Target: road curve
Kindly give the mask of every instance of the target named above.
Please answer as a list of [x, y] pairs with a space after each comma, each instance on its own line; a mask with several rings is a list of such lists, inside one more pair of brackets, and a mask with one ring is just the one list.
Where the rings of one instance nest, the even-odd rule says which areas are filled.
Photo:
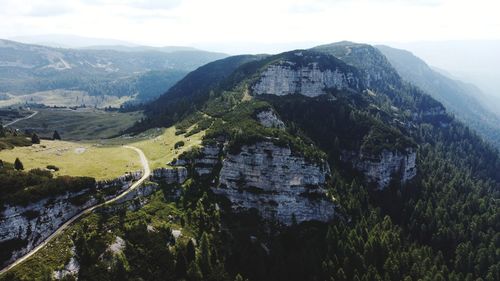
[[56, 236], [66, 229], [69, 225], [82, 216], [91, 212], [96, 209], [108, 204], [112, 203], [121, 198], [142, 184], [145, 180], [149, 178], [151, 172], [148, 161], [142, 150], [132, 146], [123, 146], [123, 147], [134, 150], [139, 154], [141, 163], [143, 167], [143, 176], [136, 182], [131, 185], [127, 190], [123, 192], [119, 195], [111, 199], [83, 210], [79, 213], [74, 216], [63, 224], [55, 231], [41, 243], [23, 256], [1, 270], [0, 271], [0, 276], [6, 272], [12, 268], [20, 264], [29, 258], [37, 252], [52, 240]]
[[35, 112], [30, 115], [26, 117], [20, 118], [10, 122], [10, 123], [5, 124], [4, 127], [10, 126], [20, 121], [29, 119], [33, 117], [38, 114], [38, 111], [33, 111]]

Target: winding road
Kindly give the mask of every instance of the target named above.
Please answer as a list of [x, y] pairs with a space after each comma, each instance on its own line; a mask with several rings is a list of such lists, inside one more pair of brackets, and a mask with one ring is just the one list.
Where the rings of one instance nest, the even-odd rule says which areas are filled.
[[143, 183], [147, 179], [148, 179], [151, 173], [148, 161], [142, 150], [132, 146], [122, 146], [125, 148], [131, 149], [136, 151], [139, 155], [141, 163], [143, 167], [143, 175], [138, 181], [131, 185], [128, 189], [117, 196], [111, 199], [83, 210], [64, 223], [41, 243], [23, 256], [1, 270], [0, 271], [0, 275], [6, 272], [12, 268], [20, 264], [32, 256], [47, 244], [55, 237], [63, 231], [72, 223], [76, 220], [84, 215], [89, 213], [96, 209], [108, 204], [112, 203], [118, 200], [135, 189]]
[[10, 123], [5, 124], [4, 127], [10, 126], [20, 121], [29, 119], [33, 117], [38, 114], [38, 111], [33, 111], [35, 112], [30, 115], [26, 117], [20, 118], [10, 122]]

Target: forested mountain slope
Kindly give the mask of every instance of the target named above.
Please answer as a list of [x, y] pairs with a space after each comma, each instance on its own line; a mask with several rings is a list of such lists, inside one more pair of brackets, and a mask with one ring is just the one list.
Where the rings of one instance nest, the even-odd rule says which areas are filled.
[[[309, 51], [296, 51], [264, 58], [241, 66], [218, 87], [214, 87], [206, 105], [195, 107], [211, 117], [222, 118], [222, 123], [214, 122], [206, 137], [208, 143], [225, 139], [228, 151], [251, 153], [258, 147], [250, 146], [270, 138], [307, 158], [327, 159], [332, 171], [332, 180], [329, 184], [339, 211], [325, 233], [312, 226], [293, 227], [281, 235], [263, 238], [271, 251], [287, 251], [275, 256], [260, 256], [255, 252], [240, 255], [240, 262], [232, 255], [228, 260], [228, 271], [243, 272], [252, 279], [308, 279], [361, 280], [416, 280], [423, 277], [462, 280], [478, 278], [495, 281], [499, 276], [498, 240], [498, 201], [500, 182], [498, 175], [500, 164], [497, 150], [481, 140], [475, 133], [446, 113], [444, 106], [415, 86], [404, 81], [385, 56], [372, 46], [347, 42], [316, 47]], [[226, 195], [238, 209], [245, 208], [244, 197], [231, 197], [231, 192], [214, 188], [215, 193]], [[259, 115], [267, 110], [273, 114], [266, 114], [273, 127], [259, 130]], [[299, 233], [308, 233], [317, 230], [309, 240]], [[289, 256], [287, 260], [276, 264], [279, 256]], [[223, 156], [224, 161], [238, 162], [233, 157]], [[227, 176], [222, 173], [214, 178], [224, 181]], [[240, 223], [223, 219], [223, 223], [232, 225]], [[480, 225], [470, 229], [471, 220]], [[306, 264], [298, 264], [302, 260], [312, 260]], [[179, 83], [177, 95], [183, 90]], [[254, 98], [244, 99], [248, 93]], [[257, 265], [251, 266], [250, 258]], [[268, 262], [256, 262], [262, 258]], [[281, 129], [281, 121], [286, 129]], [[231, 230], [239, 232], [238, 227]]]
[[[77, 225], [69, 243], [79, 265], [78, 280], [445, 280], [496, 280], [500, 279], [499, 234], [500, 159], [497, 151], [479, 138], [475, 133], [447, 113], [443, 105], [418, 88], [403, 80], [380, 51], [369, 45], [341, 42], [307, 50], [297, 50], [271, 56], [248, 56], [232, 57], [208, 64], [192, 72], [146, 109], [148, 117], [135, 126], [136, 130], [153, 126], [177, 124], [178, 134], [190, 135], [201, 130], [205, 132], [202, 147], [186, 152], [168, 165], [188, 169], [188, 179], [180, 185], [166, 185], [139, 208], [129, 206], [116, 213], [105, 212], [96, 214]], [[33, 271], [53, 273], [53, 268], [35, 261], [28, 267], [12, 272], [9, 278], [20, 278]], [[120, 250], [114, 253], [107, 249], [122, 239]]]
[[395, 49], [387, 46], [376, 46], [387, 58], [390, 62], [402, 77], [402, 78], [424, 90], [440, 102], [452, 113], [460, 120], [480, 133], [485, 139], [489, 141], [497, 147], [500, 147], [500, 118], [483, 106], [479, 100], [482, 94], [480, 90], [475, 86], [451, 79], [439, 73], [432, 69], [423, 61], [409, 52], [404, 50]]
[[91, 95], [126, 96], [133, 96], [142, 101], [155, 98], [161, 94], [183, 77], [188, 72], [211, 61], [225, 57], [224, 54], [195, 50], [175, 50], [167, 52], [157, 50], [142, 49], [135, 51], [121, 51], [105, 49], [66, 49], [24, 44], [6, 40], [0, 40], [0, 93], [6, 93], [16, 95], [53, 90], [71, 90], [84, 91]]

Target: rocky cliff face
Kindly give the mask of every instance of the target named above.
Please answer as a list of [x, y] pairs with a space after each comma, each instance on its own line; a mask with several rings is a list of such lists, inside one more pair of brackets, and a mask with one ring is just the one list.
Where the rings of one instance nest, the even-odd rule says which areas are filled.
[[77, 279], [77, 276], [80, 269], [80, 265], [77, 259], [76, 258], [76, 248], [73, 246], [71, 250], [72, 256], [68, 262], [61, 270], [54, 271], [52, 275], [53, 279], [57, 280], [61, 280], [70, 277], [70, 276], [76, 279]]
[[162, 182], [168, 184], [178, 183], [181, 184], [185, 181], [188, 175], [188, 170], [184, 167], [176, 167], [174, 168], [161, 168], [153, 170], [152, 174], [150, 178], [155, 181], [158, 182]]
[[0, 243], [18, 239], [23, 241], [24, 245], [13, 252], [11, 258], [8, 262], [12, 261], [26, 253], [32, 249], [46, 238], [52, 233], [61, 225], [82, 210], [91, 206], [97, 203], [96, 198], [90, 197], [82, 204], [71, 204], [72, 200], [84, 195], [89, 190], [71, 194], [70, 193], [54, 198], [47, 198], [27, 206], [6, 206], [2, 214], [2, 218], [0, 221]]
[[273, 128], [284, 129], [285, 125], [283, 121], [279, 119], [279, 117], [271, 110], [265, 110], [267, 111], [262, 111], [260, 112], [256, 115], [257, 119], [262, 126], [269, 128]]
[[343, 160], [346, 161], [351, 161], [354, 167], [364, 173], [364, 174], [368, 181], [376, 184], [379, 190], [386, 188], [395, 177], [402, 183], [404, 183], [414, 178], [417, 174], [416, 157], [416, 153], [413, 149], [409, 148], [404, 152], [383, 150], [380, 154], [375, 156], [351, 153], [344, 153]]
[[[22, 247], [18, 247], [12, 254], [11, 258], [8, 262], [16, 259], [29, 251], [41, 242], [57, 229], [57, 228], [82, 210], [96, 204], [97, 200], [93, 195], [90, 190], [84, 190], [77, 193], [67, 193], [56, 197], [46, 198], [26, 206], [6, 205], [0, 217], [0, 243], [4, 243], [10, 241], [22, 241]], [[96, 189], [101, 190], [114, 188], [114, 194], [107, 195], [106, 199], [114, 196], [129, 188], [131, 184], [142, 176], [142, 172], [133, 172], [125, 175], [113, 180], [96, 182]]]
[[328, 89], [343, 90], [354, 89], [358, 87], [358, 82], [352, 73], [345, 73], [338, 69], [321, 69], [316, 62], [310, 63], [306, 66], [296, 66], [294, 62], [288, 61], [282, 61], [282, 62], [268, 66], [261, 75], [258, 81], [253, 87], [253, 93], [258, 95], [263, 94], [269, 94], [281, 96], [292, 94], [301, 94], [309, 97], [313, 97], [325, 94]]
[[292, 224], [293, 216], [299, 222], [315, 220], [320, 221], [328, 221], [334, 215], [334, 205], [330, 198], [327, 198], [325, 187], [330, 171], [327, 163], [310, 163], [302, 157], [294, 156], [289, 148], [279, 147], [269, 142], [261, 142], [254, 145], [241, 147], [241, 152], [235, 155], [228, 154], [222, 162], [222, 167], [219, 178], [221, 183], [212, 190], [217, 194], [226, 196], [232, 202], [232, 209], [236, 211], [257, 209], [263, 218], [274, 220], [286, 225]]
[[[46, 238], [65, 222], [81, 211], [93, 205], [97, 204], [97, 200], [89, 190], [84, 190], [77, 193], [69, 193], [53, 198], [46, 198], [35, 203], [24, 206], [6, 206], [0, 218], [0, 243], [16, 240], [21, 240], [24, 245], [13, 252], [12, 257], [7, 263], [23, 255], [32, 249]], [[141, 178], [143, 172], [132, 172], [117, 178], [118, 179], [96, 182], [96, 190], [102, 190], [114, 188], [115, 192], [105, 197], [106, 200], [112, 198], [121, 193], [130, 187], [132, 183]], [[152, 172], [151, 179], [155, 181], [169, 184], [176, 183], [182, 183], [186, 180], [187, 174], [186, 168], [181, 167], [171, 169], [165, 168], [157, 169]], [[158, 189], [158, 185], [153, 183], [141, 186], [132, 191], [116, 202], [118, 204], [138, 198], [141, 199], [147, 197]]]

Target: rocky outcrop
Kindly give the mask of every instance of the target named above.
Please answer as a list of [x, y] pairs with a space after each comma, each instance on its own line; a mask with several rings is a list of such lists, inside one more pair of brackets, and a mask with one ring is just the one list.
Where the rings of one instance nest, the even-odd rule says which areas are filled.
[[80, 265], [76, 258], [76, 250], [74, 246], [71, 249], [72, 256], [67, 264], [60, 270], [54, 271], [53, 274], [53, 279], [58, 280], [64, 279], [70, 276], [77, 278], [80, 269]]
[[194, 161], [195, 171], [199, 176], [208, 175], [212, 173], [214, 168], [219, 161], [219, 156], [221, 149], [219, 145], [208, 145], [203, 147], [201, 153], [201, 157], [200, 157]]
[[[17, 240], [18, 241], [23, 241], [23, 246], [15, 250], [7, 263], [23, 255], [40, 243], [51, 234], [65, 222], [70, 219], [81, 211], [98, 203], [97, 199], [94, 197], [95, 193], [87, 189], [79, 192], [71, 193], [66, 193], [62, 195], [43, 199], [25, 206], [11, 205], [4, 205], [4, 209], [0, 217], [0, 243]], [[96, 182], [96, 190], [108, 190], [113, 191], [104, 198], [111, 198], [129, 188], [132, 183], [141, 177], [142, 172], [129, 173], [114, 180]]]
[[96, 184], [96, 188], [99, 189], [105, 189], [115, 187], [124, 187], [128, 188], [130, 184], [134, 181], [139, 180], [142, 176], [142, 171], [138, 171], [134, 172], [129, 172], [117, 178], [110, 180], [106, 180], [98, 181]]
[[363, 172], [367, 180], [376, 184], [377, 188], [381, 190], [386, 188], [392, 180], [397, 180], [402, 183], [404, 183], [414, 178], [417, 174], [416, 157], [416, 152], [411, 148], [407, 148], [404, 152], [383, 150], [380, 154], [375, 156], [371, 155], [348, 153], [344, 153], [343, 160], [351, 161], [354, 167], [360, 171]]
[[315, 97], [326, 93], [327, 89], [342, 90], [356, 89], [359, 85], [353, 73], [345, 73], [338, 69], [321, 69], [317, 63], [312, 62], [305, 66], [296, 66], [294, 62], [288, 61], [282, 61], [282, 62], [268, 66], [262, 73], [257, 83], [253, 87], [253, 93], [258, 95], [263, 94], [268, 94], [280, 96], [294, 94], [301, 94], [310, 97]]
[[91, 206], [97, 203], [96, 199], [91, 197], [82, 204], [76, 205], [71, 203], [72, 199], [78, 198], [80, 196], [84, 196], [88, 190], [73, 194], [69, 193], [55, 198], [47, 198], [26, 206], [6, 206], [2, 214], [2, 218], [0, 221], [0, 243], [15, 239], [19, 239], [25, 242], [25, 245], [13, 252], [9, 262], [23, 255], [40, 243], [52, 233], [61, 225], [82, 210]]
[[214, 193], [225, 196], [231, 201], [232, 209], [236, 211], [254, 209], [258, 210], [263, 218], [277, 221], [286, 225], [290, 225], [294, 217], [299, 222], [315, 220], [320, 221], [327, 221], [331, 219], [334, 213], [334, 203], [327, 197], [325, 187], [330, 171], [326, 162], [318, 163], [310, 163], [302, 157], [293, 155], [291, 150], [286, 147], [279, 147], [270, 142], [261, 142], [254, 145], [243, 146], [240, 153], [234, 155], [228, 154], [222, 162], [222, 167], [219, 177], [220, 181], [218, 186], [213, 188]]
[[176, 183], [181, 184], [187, 179], [188, 173], [187, 169], [184, 167], [176, 167], [174, 168], [161, 168], [153, 170], [151, 177], [151, 180], [168, 184], [171, 184]]
[[257, 119], [262, 126], [269, 128], [273, 128], [284, 129], [285, 125], [283, 121], [279, 119], [279, 117], [271, 110], [266, 110], [260, 112], [256, 114]]

